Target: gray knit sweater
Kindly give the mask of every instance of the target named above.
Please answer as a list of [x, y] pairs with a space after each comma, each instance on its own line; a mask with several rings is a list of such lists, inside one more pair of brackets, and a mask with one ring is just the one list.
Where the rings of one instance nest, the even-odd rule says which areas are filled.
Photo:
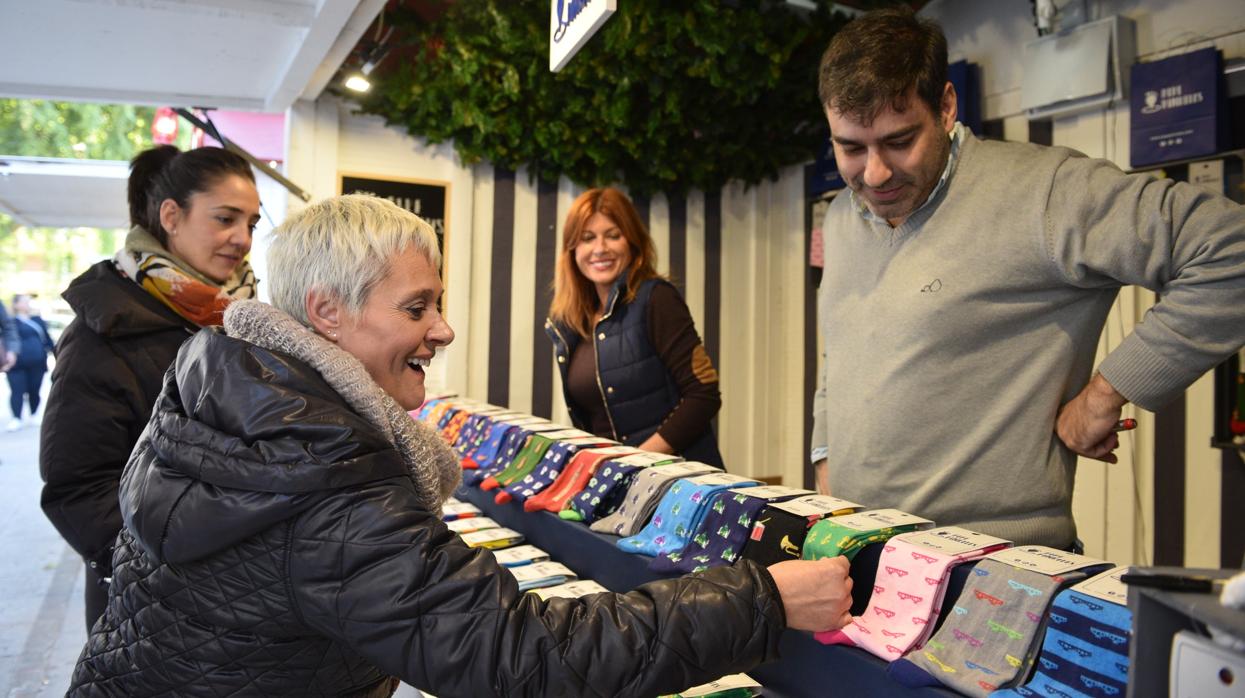
[[1076, 458], [1053, 434], [1057, 409], [1080, 391], [1090, 378], [1099, 337], [1119, 288], [1134, 283], [1162, 294], [1162, 300], [1098, 368], [1118, 392], [1145, 409], [1156, 410], [1245, 342], [1245, 208], [1192, 186], [1121, 172], [1113, 165], [1066, 149], [981, 140], [967, 134], [948, 185], [897, 229], [863, 220], [846, 194], [832, 203], [824, 224], [826, 266], [819, 298], [824, 370], [815, 402], [812, 448], [827, 447], [832, 493], [874, 507], [895, 507], [934, 519], [939, 525], [960, 525], [1021, 543], [1069, 546], [1076, 534], [1070, 510]]

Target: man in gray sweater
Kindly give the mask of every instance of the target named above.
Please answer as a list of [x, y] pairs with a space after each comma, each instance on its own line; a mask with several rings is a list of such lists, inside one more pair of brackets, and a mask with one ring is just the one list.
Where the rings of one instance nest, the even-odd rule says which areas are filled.
[[[1116, 423], [1126, 402], [1155, 411], [1245, 343], [1245, 208], [1198, 188], [1146, 175], [1126, 175], [1112, 164], [1062, 148], [979, 140], [957, 122], [955, 93], [947, 78], [947, 44], [939, 27], [903, 9], [862, 15], [835, 36], [820, 65], [820, 96], [828, 117], [837, 164], [850, 190], [835, 199], [825, 219], [825, 271], [818, 299], [825, 365], [816, 397], [812, 451], [820, 489], [874, 507], [892, 507], [1024, 543], [1069, 548], [1076, 538], [1071, 505], [1076, 455], [1115, 463]], [[1094, 371], [1094, 357], [1105, 320], [1121, 287], [1132, 284], [1156, 291], [1163, 298]]]

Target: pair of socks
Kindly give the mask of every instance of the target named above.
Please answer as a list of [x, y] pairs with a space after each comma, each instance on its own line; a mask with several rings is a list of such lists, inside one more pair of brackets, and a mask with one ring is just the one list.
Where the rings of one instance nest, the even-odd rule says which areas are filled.
[[[1034, 677], [1023, 686], [994, 693], [991, 698], [1050, 696], [1077, 698], [1106, 698], [1124, 696], [1127, 688], [1132, 617], [1131, 611], [1123, 603], [1126, 592], [1117, 576], [1128, 568], [1117, 568], [1057, 594], [1047, 617], [1047, 626]], [[1102, 582], [1109, 582], [1111, 577], [1115, 578], [1121, 603], [1111, 602], [1099, 595], [1088, 593], [1091, 587]]]
[[645, 466], [627, 464], [614, 460], [605, 460], [589, 480], [588, 484], [580, 493], [571, 498], [568, 507], [561, 510], [558, 515], [564, 519], [590, 523], [613, 512], [620, 503], [634, 474]]
[[554, 443], [554, 439], [549, 436], [537, 433], [532, 435], [524, 446], [505, 468], [493, 475], [484, 479], [480, 486], [485, 491], [496, 489], [522, 478], [534, 470], [547, 449]]
[[810, 528], [822, 518], [849, 514], [860, 507], [854, 503], [823, 495], [811, 495], [767, 506], [758, 516], [741, 555], [763, 566], [768, 566], [785, 560], [800, 559], [804, 543]]
[[893, 509], [881, 509], [819, 520], [809, 530], [802, 552], [803, 559], [812, 560], [842, 555], [852, 560], [859, 551], [870, 544], [881, 543], [897, 535], [917, 530], [925, 525], [912, 521], [915, 517]]
[[742, 489], [734, 488], [723, 491], [715, 495], [685, 546], [680, 550], [658, 554], [649, 566], [653, 571], [693, 573], [715, 566], [727, 566], [734, 563], [752, 530], [756, 517], [770, 502], [787, 500], [798, 496], [810, 494], [809, 491], [777, 486], [746, 486]]
[[608, 447], [582, 450], [575, 454], [559, 474], [552, 484], [523, 502], [524, 510], [530, 512], [542, 510], [558, 513], [567, 506], [571, 498], [583, 490], [600, 464], [607, 459], [614, 458], [636, 451], [629, 447]]
[[755, 481], [726, 473], [712, 473], [678, 480], [672, 484], [659, 503], [650, 522], [636, 535], [620, 539], [617, 544], [623, 551], [655, 557], [659, 554], [680, 551], [685, 546], [702, 519], [714, 495], [728, 489], [759, 484]]
[[591, 526], [593, 531], [625, 537], [637, 534], [651, 517], [661, 499], [672, 484], [678, 479], [719, 470], [711, 465], [695, 462], [655, 464], [635, 475], [622, 503], [615, 512], [594, 522]]
[[574, 455], [581, 450], [593, 447], [607, 446], [617, 442], [597, 437], [591, 436], [576, 439], [555, 441], [545, 452], [532, 472], [504, 486], [494, 499], [498, 503], [505, 503], [511, 500], [524, 503], [526, 499], [539, 493], [553, 483]]
[[865, 612], [840, 630], [816, 633], [814, 637], [825, 644], [843, 644], [860, 647], [889, 662], [899, 658], [912, 647], [922, 645], [929, 636], [940, 613], [952, 567], [979, 559], [997, 550], [1010, 546], [1010, 542], [957, 527], [948, 527], [924, 532], [901, 534], [886, 542], [880, 555], [872, 594]]
[[962, 593], [941, 627], [924, 646], [891, 664], [887, 673], [895, 680], [910, 687], [945, 685], [968, 695], [985, 696], [998, 689], [1012, 685], [1026, 676], [1035, 659], [1047, 609], [1060, 589], [1085, 579], [1089, 572], [1085, 569], [1068, 571], [1056, 576], [1017, 567], [988, 557], [977, 563]]

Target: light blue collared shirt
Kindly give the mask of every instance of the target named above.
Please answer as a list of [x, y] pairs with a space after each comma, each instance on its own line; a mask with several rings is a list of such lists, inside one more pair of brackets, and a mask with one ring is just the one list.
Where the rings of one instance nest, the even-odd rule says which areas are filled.
[[[951, 145], [948, 159], [940, 178], [926, 200], [911, 212], [915, 213], [925, 207], [945, 186], [950, 177], [957, 160], [963, 138], [964, 128], [961, 122], [956, 121], [949, 135]], [[889, 223], [872, 212], [864, 201], [853, 191], [849, 189], [852, 204], [856, 211], [867, 221], [874, 223]]]

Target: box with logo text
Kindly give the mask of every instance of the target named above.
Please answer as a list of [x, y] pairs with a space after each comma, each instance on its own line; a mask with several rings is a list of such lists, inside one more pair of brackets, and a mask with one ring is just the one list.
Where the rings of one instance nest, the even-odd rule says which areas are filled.
[[1222, 59], [1217, 49], [1208, 48], [1157, 61], [1133, 64], [1131, 71], [1130, 164], [1135, 168], [1167, 162], [1212, 155], [1226, 148], [1227, 124], [1226, 96], [1223, 83]]

